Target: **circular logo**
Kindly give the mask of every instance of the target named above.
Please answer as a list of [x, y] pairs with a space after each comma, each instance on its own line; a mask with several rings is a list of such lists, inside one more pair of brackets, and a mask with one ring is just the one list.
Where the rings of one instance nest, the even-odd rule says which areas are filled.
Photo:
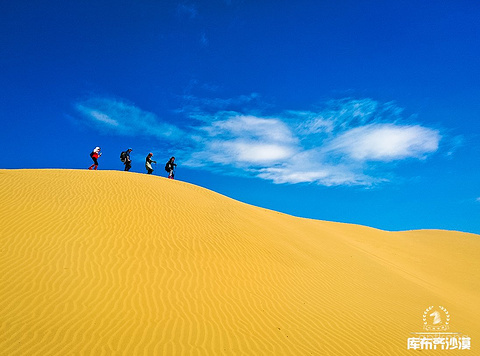
[[424, 311], [423, 316], [423, 328], [428, 331], [445, 331], [449, 329], [450, 315], [445, 307], [441, 306], [436, 307], [430, 306]]

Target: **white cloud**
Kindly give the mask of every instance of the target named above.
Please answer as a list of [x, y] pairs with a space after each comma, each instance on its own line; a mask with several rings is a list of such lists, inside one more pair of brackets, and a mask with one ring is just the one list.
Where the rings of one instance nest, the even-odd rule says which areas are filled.
[[228, 113], [218, 113], [215, 120], [207, 125], [200, 127], [199, 131], [204, 132], [206, 135], [200, 143], [204, 146], [198, 148], [203, 152], [202, 157], [209, 157], [212, 162], [240, 167], [257, 166], [272, 164], [289, 159], [296, 151], [296, 144], [298, 140], [288, 126], [280, 120], [275, 118], [261, 118], [249, 115], [243, 115]]
[[209, 126], [204, 127], [204, 130], [208, 132], [212, 136], [217, 136], [226, 135], [231, 138], [242, 137], [247, 137], [254, 140], [259, 140], [265, 142], [275, 142], [288, 143], [298, 141], [288, 126], [280, 120], [275, 118], [261, 118], [253, 116], [237, 115], [232, 115], [224, 120], [213, 121]]
[[440, 139], [440, 135], [438, 131], [417, 125], [411, 126], [388, 124], [372, 124], [351, 129], [335, 137], [327, 147], [328, 151], [337, 151], [345, 153], [355, 160], [366, 160], [389, 161], [408, 158], [423, 158], [426, 154], [434, 152], [438, 149]]
[[314, 183], [327, 186], [342, 185], [371, 185], [386, 180], [379, 178], [375, 178], [365, 175], [362, 170], [362, 166], [355, 162], [329, 162], [329, 156], [324, 153], [321, 148], [299, 151], [288, 160], [284, 161], [280, 164], [270, 166], [259, 170], [258, 177], [272, 181], [277, 184], [288, 183]]
[[327, 166], [315, 168], [306, 165], [303, 170], [301, 168], [297, 169], [293, 167], [284, 167], [278, 168], [274, 167], [261, 170], [258, 177], [272, 181], [277, 184], [290, 183], [290, 184], [303, 183], [316, 183], [327, 186], [344, 185], [370, 185], [379, 180], [376, 180], [371, 177], [366, 176], [362, 174], [358, 174], [345, 167], [335, 166]]
[[200, 99], [192, 96], [184, 97], [184, 107], [176, 111], [176, 115], [183, 115], [192, 122], [188, 129], [169, 124], [155, 115], [122, 101], [100, 98], [94, 98], [77, 104], [76, 108], [86, 122], [121, 135], [147, 135], [176, 141], [181, 151], [183, 165], [200, 168], [205, 167], [239, 175], [247, 174], [279, 184], [314, 183], [328, 186], [337, 185], [371, 185], [387, 181], [381, 172], [388, 171], [388, 162], [410, 158], [424, 159], [438, 150], [441, 136], [438, 130], [419, 125], [403, 123], [402, 110], [391, 103], [382, 104], [370, 99], [355, 100], [345, 99], [327, 102], [324, 108], [312, 111], [288, 111], [274, 115], [258, 114], [262, 106], [258, 94], [225, 99]]
[[276, 162], [290, 158], [294, 153], [293, 149], [285, 145], [251, 142], [238, 140], [240, 141], [233, 142], [233, 147], [238, 154], [237, 157], [238, 161], [257, 163], [269, 163]]
[[204, 156], [210, 157], [213, 162], [230, 165], [243, 166], [253, 166], [271, 164], [288, 159], [295, 153], [292, 147], [286, 145], [267, 143], [239, 139], [237, 140], [218, 141], [208, 142], [204, 148]]
[[103, 130], [121, 135], [130, 135], [147, 136], [165, 138], [165, 137], [179, 139], [183, 134], [182, 130], [173, 125], [163, 122], [154, 114], [140, 109], [133, 105], [120, 100], [104, 98], [93, 98], [78, 103], [74, 106], [81, 115], [82, 119], [81, 121], [95, 127], [99, 127]]
[[[385, 178], [368, 175], [364, 172], [371, 171], [367, 161], [387, 162], [409, 158], [421, 159], [438, 150], [441, 137], [438, 131], [424, 126], [402, 124], [401, 109], [390, 103], [382, 104], [370, 99], [354, 100], [345, 99], [327, 102], [326, 108], [316, 111], [288, 111], [273, 117], [242, 114], [236, 111], [197, 110], [191, 115], [207, 123], [200, 128], [209, 136], [203, 138], [204, 145], [198, 146], [199, 154], [195, 155], [197, 161], [194, 165], [213, 163], [225, 166], [245, 169], [263, 179], [271, 180], [275, 183], [294, 183], [311, 182], [326, 185], [370, 185], [386, 181]], [[248, 103], [244, 99], [234, 98], [231, 101]], [[228, 102], [219, 100], [218, 104]]]
[[[106, 114], [95, 110], [90, 110], [89, 113], [91, 116], [93, 118], [108, 125], [114, 126], [118, 127], [119, 125], [118, 121], [111, 118]], [[85, 109], [83, 106], [82, 109]]]

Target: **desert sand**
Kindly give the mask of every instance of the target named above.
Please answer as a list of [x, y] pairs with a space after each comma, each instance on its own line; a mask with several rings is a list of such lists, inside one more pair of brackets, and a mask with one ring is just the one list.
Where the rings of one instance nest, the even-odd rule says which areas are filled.
[[[389, 232], [355, 225], [298, 218], [242, 203], [194, 185], [143, 174], [111, 171], [39, 170], [0, 170], [0, 355], [7, 355], [322, 355], [399, 355], [416, 353], [407, 349], [407, 339], [423, 328], [422, 314], [429, 305], [445, 306], [451, 317], [449, 330], [469, 335], [472, 350], [452, 352], [480, 356], [480, 235], [436, 230], [425, 231]], [[452, 353], [437, 350], [425, 352], [434, 355]]]

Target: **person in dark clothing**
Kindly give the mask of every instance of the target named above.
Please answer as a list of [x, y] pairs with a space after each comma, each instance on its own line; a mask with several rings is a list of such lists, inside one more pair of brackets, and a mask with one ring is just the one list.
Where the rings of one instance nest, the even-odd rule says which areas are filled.
[[152, 160], [153, 153], [150, 152], [147, 156], [145, 166], [147, 170], [147, 174], [152, 174], [154, 170], [153, 171], [152, 163], [157, 163], [156, 161]]
[[94, 163], [87, 169], [91, 170], [93, 170], [91, 169], [97, 170], [98, 166], [98, 158], [103, 154], [99, 151], [101, 150], [100, 147], [96, 147], [90, 154], [90, 156], [92, 159]]
[[177, 165], [177, 164], [174, 163], [175, 159], [175, 157], [171, 157], [169, 161], [166, 163], [165, 170], [169, 173], [168, 178], [170, 179], [174, 179], [174, 170]]
[[125, 166], [125, 171], [129, 171], [131, 167], [131, 164], [130, 153], [132, 150], [132, 148], [130, 148], [125, 151], [125, 158], [124, 162]]

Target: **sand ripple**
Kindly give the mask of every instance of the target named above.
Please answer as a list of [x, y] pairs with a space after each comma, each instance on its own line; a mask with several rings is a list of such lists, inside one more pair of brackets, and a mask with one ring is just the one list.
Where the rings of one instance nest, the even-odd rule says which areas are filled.
[[480, 240], [477, 235], [440, 231], [422, 231], [391, 233], [359, 226], [300, 219], [240, 203], [210, 191], [182, 182], [133, 173], [100, 171], [44, 170], [0, 171], [0, 355], [210, 355], [215, 354], [282, 355], [407, 355], [406, 339], [421, 328], [423, 310], [431, 304], [446, 305], [455, 320], [454, 327], [479, 341]]

